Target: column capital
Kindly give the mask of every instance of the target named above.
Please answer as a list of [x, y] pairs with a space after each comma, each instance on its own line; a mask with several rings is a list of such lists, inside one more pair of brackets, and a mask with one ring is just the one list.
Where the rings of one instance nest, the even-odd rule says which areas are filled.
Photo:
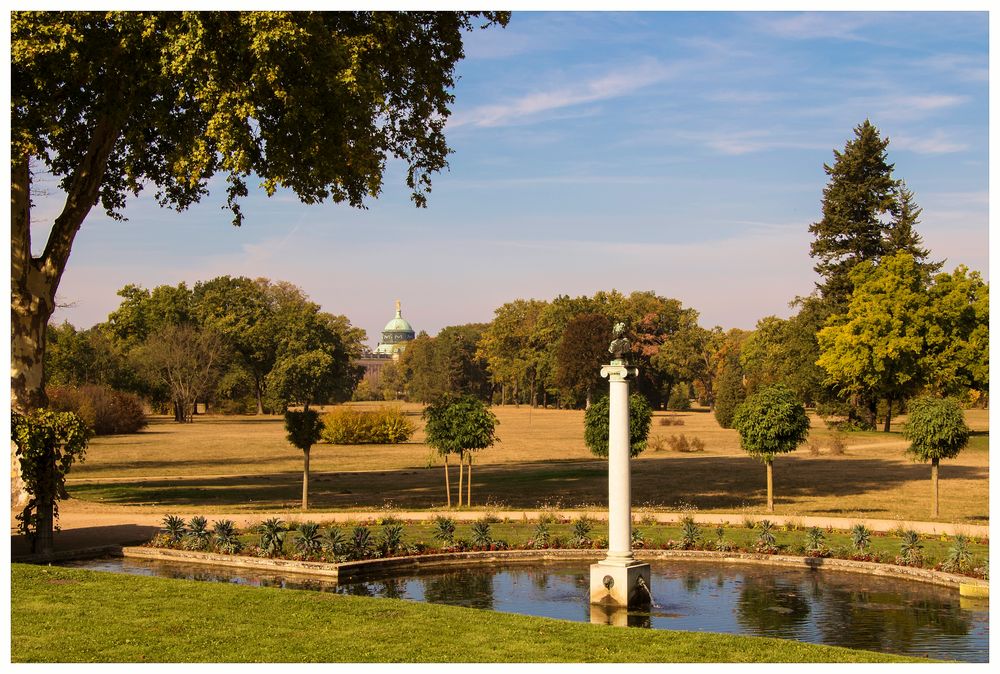
[[604, 378], [609, 378], [609, 381], [624, 381], [630, 378], [635, 379], [638, 375], [638, 368], [619, 364], [603, 365], [600, 371], [600, 375]]

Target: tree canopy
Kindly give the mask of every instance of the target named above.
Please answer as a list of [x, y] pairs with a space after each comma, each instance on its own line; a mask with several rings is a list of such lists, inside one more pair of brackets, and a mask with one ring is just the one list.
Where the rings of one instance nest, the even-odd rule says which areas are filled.
[[968, 443], [970, 431], [964, 420], [964, 415], [960, 405], [954, 400], [926, 396], [912, 400], [908, 408], [908, 420], [904, 426], [903, 435], [911, 444], [907, 452], [917, 460], [924, 461], [955, 458]]
[[793, 451], [807, 439], [810, 425], [803, 406], [796, 398], [793, 392], [781, 385], [776, 385], [765, 388], [750, 396], [737, 408], [733, 418], [732, 426], [739, 432], [741, 447], [748, 453], [767, 462], [771, 461], [775, 455]]
[[[585, 427], [584, 438], [588, 447], [595, 456], [607, 459], [609, 447], [609, 416], [610, 400], [607, 394], [599, 398], [586, 410], [584, 419]], [[646, 398], [641, 393], [632, 393], [629, 397], [629, 439], [630, 457], [635, 459], [646, 447], [652, 416], [652, 411]]]

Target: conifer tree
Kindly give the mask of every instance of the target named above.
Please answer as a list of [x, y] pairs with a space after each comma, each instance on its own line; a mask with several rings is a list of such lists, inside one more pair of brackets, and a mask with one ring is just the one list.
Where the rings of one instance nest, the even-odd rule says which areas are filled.
[[928, 262], [929, 249], [922, 247], [923, 241], [921, 236], [914, 230], [919, 221], [922, 209], [915, 204], [913, 192], [908, 189], [905, 181], [899, 180], [896, 191], [897, 211], [885, 234], [885, 255], [891, 255], [901, 252], [909, 253], [915, 260], [918, 266], [928, 278], [939, 271], [944, 263], [941, 262]]
[[834, 151], [835, 161], [832, 166], [824, 164], [824, 169], [831, 179], [823, 192], [822, 219], [809, 227], [816, 238], [811, 245], [810, 255], [819, 260], [814, 269], [825, 279], [818, 287], [824, 300], [834, 305], [845, 305], [852, 289], [849, 273], [857, 263], [867, 260], [877, 261], [886, 251], [885, 232], [892, 218], [897, 216], [897, 184], [892, 175], [894, 165], [888, 162], [886, 150], [890, 140], [881, 138], [878, 129], [867, 119], [854, 129], [855, 138], [847, 142], [843, 152]]

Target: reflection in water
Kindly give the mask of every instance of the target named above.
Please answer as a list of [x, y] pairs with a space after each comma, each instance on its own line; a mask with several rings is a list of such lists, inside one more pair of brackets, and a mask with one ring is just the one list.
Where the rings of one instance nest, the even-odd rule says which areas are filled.
[[204, 566], [126, 559], [111, 559], [66, 563], [70, 566], [119, 572], [432, 602], [577, 621], [658, 629], [685, 630], [791, 638], [808, 642], [935, 658], [979, 662], [988, 661], [988, 601], [962, 602], [956, 591], [927, 584], [833, 571], [820, 571], [672, 560], [652, 563], [652, 609], [628, 612], [612, 611], [589, 605], [589, 568], [568, 564], [546, 563], [443, 571], [427, 570], [402, 576], [338, 584], [296, 575], [284, 576], [241, 569], [208, 569]]
[[737, 601], [737, 618], [749, 634], [803, 640], [804, 627], [810, 614], [810, 602], [800, 594], [802, 588], [795, 583], [779, 578], [771, 577], [759, 579], [748, 579], [743, 585]]

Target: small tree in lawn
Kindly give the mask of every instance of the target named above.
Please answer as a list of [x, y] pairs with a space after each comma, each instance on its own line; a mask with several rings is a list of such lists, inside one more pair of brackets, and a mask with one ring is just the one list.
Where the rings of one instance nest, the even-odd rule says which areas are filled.
[[323, 428], [323, 424], [317, 411], [313, 410], [305, 410], [301, 411], [286, 411], [284, 416], [288, 442], [303, 451], [304, 455], [303, 485], [302, 492], [302, 510], [308, 510], [308, 489], [310, 452], [311, 446], [320, 440]]
[[458, 506], [462, 506], [462, 472], [463, 462], [468, 456], [468, 482], [466, 506], [471, 505], [471, 494], [472, 452], [492, 446], [497, 440], [495, 430], [498, 420], [483, 401], [471, 395], [444, 395], [435, 399], [423, 412], [423, 417], [426, 421], [426, 443], [435, 449], [445, 458], [445, 482], [448, 507], [451, 507], [448, 458], [449, 454], [456, 453], [460, 458]]
[[15, 452], [29, 497], [27, 504], [17, 516], [20, 531], [30, 539], [33, 553], [51, 554], [53, 550], [53, 528], [58, 516], [57, 500], [67, 498], [65, 478], [75, 460], [83, 461], [91, 432], [86, 423], [74, 413], [39, 409], [24, 415], [11, 410], [11, 436], [15, 446]]
[[955, 400], [929, 397], [921, 397], [908, 403], [909, 418], [903, 429], [903, 436], [912, 442], [907, 452], [916, 459], [922, 461], [931, 461], [932, 496], [932, 517], [939, 517], [938, 482], [938, 469], [940, 459], [955, 458], [968, 443], [970, 432], [965, 422], [961, 407]]
[[774, 512], [772, 463], [775, 455], [793, 451], [807, 439], [810, 424], [803, 405], [799, 402], [792, 391], [782, 385], [765, 388], [745, 400], [737, 409], [733, 417], [733, 428], [740, 433], [741, 447], [750, 455], [763, 461], [767, 470], [767, 508], [769, 512]]
[[[609, 444], [609, 397], [605, 395], [592, 403], [585, 413], [585, 442], [594, 455], [607, 459]], [[632, 393], [629, 399], [629, 417], [630, 457], [635, 458], [645, 449], [651, 423], [652, 411], [648, 402], [642, 394]]]

